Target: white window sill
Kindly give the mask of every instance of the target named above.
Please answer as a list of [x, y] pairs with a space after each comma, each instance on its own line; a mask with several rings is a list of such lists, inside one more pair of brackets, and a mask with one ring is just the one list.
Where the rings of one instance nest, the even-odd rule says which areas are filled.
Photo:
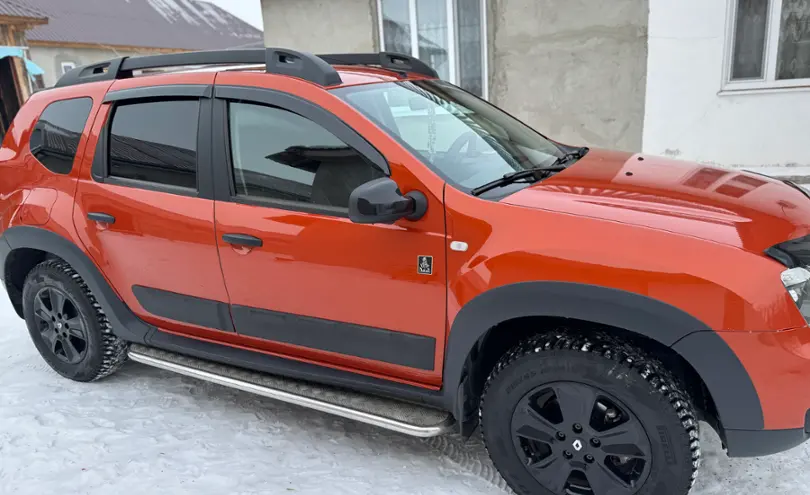
[[767, 81], [745, 82], [738, 82], [728, 83], [718, 92], [718, 96], [779, 93], [799, 92], [810, 91], [810, 79], [798, 79], [796, 80]]

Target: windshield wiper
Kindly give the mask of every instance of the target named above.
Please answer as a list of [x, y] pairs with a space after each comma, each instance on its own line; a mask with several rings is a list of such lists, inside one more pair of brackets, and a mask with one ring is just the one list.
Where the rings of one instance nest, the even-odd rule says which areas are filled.
[[561, 171], [568, 167], [561, 165], [549, 167], [538, 167], [510, 173], [503, 175], [502, 177], [475, 188], [470, 191], [473, 196], [477, 196], [493, 189], [514, 183], [522, 179], [531, 178], [538, 180], [542, 179], [550, 173]]
[[570, 162], [580, 159], [590, 151], [588, 147], [582, 147], [573, 150], [556, 159], [550, 166], [544, 167], [537, 167], [515, 172], [509, 173], [497, 179], [471, 190], [472, 196], [477, 196], [493, 189], [514, 183], [522, 179], [533, 178], [537, 181], [547, 177], [550, 173], [559, 172], [566, 169], [570, 164]]
[[556, 159], [554, 163], [551, 165], [552, 167], [567, 164], [573, 160], [577, 160], [585, 156], [590, 150], [588, 147], [581, 147], [571, 151]]

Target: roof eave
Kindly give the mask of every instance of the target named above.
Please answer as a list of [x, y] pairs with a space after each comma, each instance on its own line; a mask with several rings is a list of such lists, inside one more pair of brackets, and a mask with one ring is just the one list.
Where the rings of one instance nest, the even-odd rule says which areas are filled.
[[25, 25], [31, 27], [48, 24], [49, 21], [47, 17], [32, 17], [18, 16], [0, 15], [0, 24], [4, 24]]
[[171, 53], [193, 51], [183, 48], [159, 47], [132, 45], [119, 45], [106, 43], [88, 42], [57, 41], [47, 40], [39, 40], [28, 37], [27, 40], [28, 45], [32, 47], [51, 47], [84, 48], [94, 49], [105, 48], [128, 51], [147, 51], [151, 53]]

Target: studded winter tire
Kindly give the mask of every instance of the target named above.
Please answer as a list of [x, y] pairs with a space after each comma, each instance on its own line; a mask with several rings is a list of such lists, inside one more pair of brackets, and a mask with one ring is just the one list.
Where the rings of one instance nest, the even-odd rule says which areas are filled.
[[487, 449], [495, 465], [510, 486], [519, 494], [631, 495], [684, 495], [690, 491], [701, 462], [697, 420], [689, 398], [675, 379], [660, 362], [634, 347], [603, 334], [582, 336], [564, 331], [535, 337], [516, 346], [497, 363], [486, 384], [480, 410], [482, 432]]
[[114, 335], [110, 324], [101, 307], [83, 280], [66, 262], [59, 260], [48, 260], [38, 265], [29, 273], [24, 284], [22, 298], [25, 320], [33, 342], [46, 362], [59, 374], [76, 381], [87, 382], [105, 377], [117, 370], [125, 362], [127, 344]]

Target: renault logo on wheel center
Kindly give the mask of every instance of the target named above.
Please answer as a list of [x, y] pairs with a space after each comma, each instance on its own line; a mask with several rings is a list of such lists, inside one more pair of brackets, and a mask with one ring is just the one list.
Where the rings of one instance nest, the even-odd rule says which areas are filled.
[[583, 448], [583, 446], [582, 442], [578, 439], [574, 441], [572, 445], [574, 449], [578, 452]]

